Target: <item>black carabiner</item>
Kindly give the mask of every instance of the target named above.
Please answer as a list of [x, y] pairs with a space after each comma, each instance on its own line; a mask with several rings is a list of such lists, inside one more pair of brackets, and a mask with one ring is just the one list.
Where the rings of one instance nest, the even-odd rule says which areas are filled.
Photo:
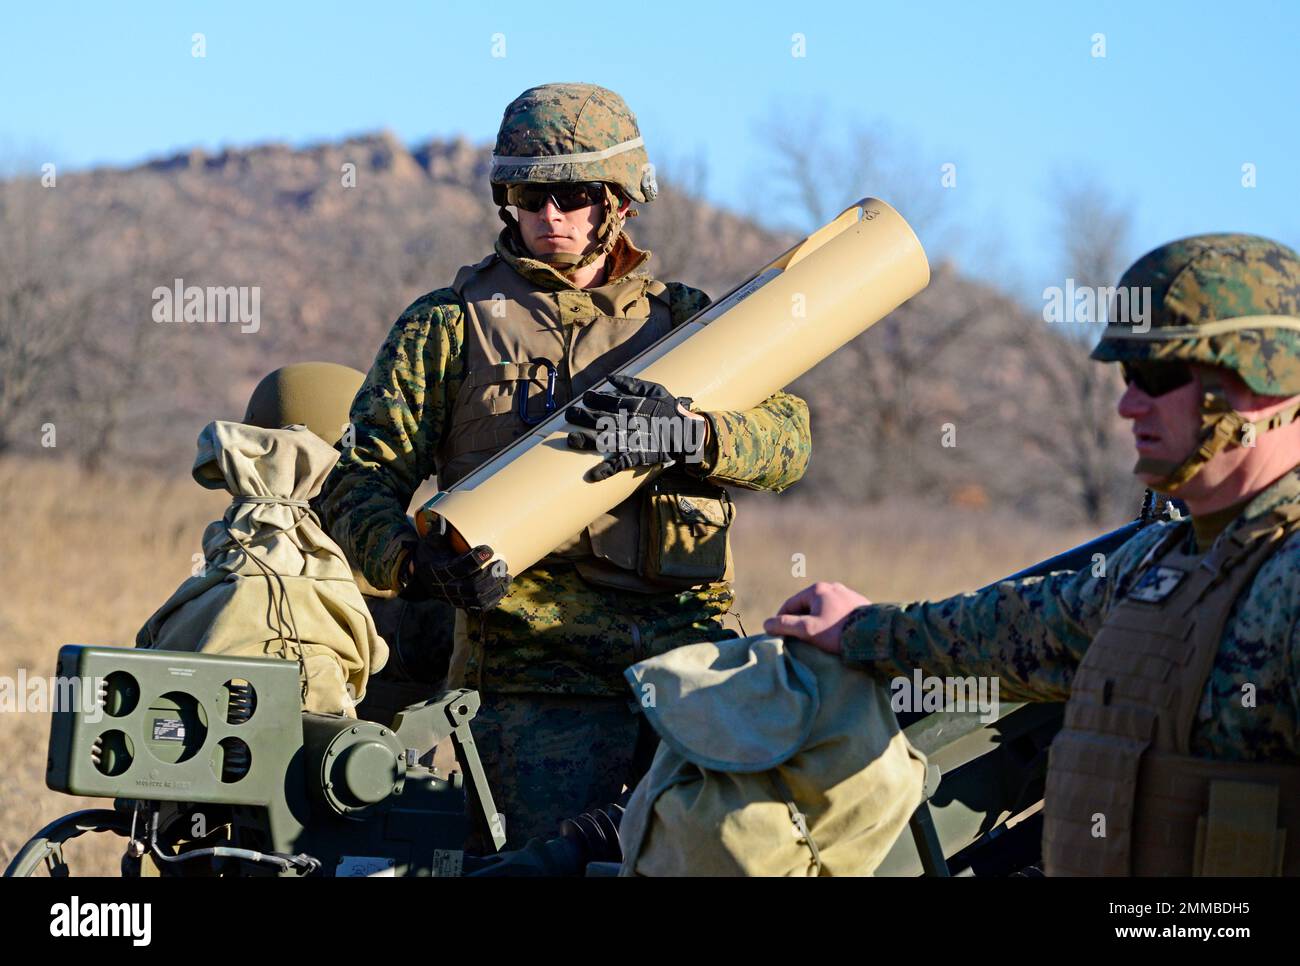
[[518, 380], [522, 385], [517, 393], [517, 413], [521, 421], [527, 426], [531, 427], [539, 424], [558, 408], [555, 399], [555, 388], [557, 373], [555, 366], [547, 359], [534, 359], [532, 363], [540, 365], [547, 370], [547, 380], [544, 401], [543, 411], [538, 417], [531, 417], [528, 412], [530, 378]]

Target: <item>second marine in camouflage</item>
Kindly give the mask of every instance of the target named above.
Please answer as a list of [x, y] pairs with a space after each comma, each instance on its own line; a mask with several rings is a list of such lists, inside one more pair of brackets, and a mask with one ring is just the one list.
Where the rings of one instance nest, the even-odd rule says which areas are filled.
[[934, 603], [875, 605], [839, 584], [816, 585], [787, 602], [766, 629], [802, 637], [881, 677], [909, 676], [915, 667], [934, 677], [996, 676], [1006, 698], [1067, 702], [1064, 728], [1052, 744], [1045, 801], [1043, 853], [1047, 874], [1300, 874], [1300, 692], [1300, 421], [1300, 255], [1276, 242], [1254, 236], [1221, 234], [1192, 237], [1157, 248], [1130, 267], [1119, 286], [1150, 289], [1155, 310], [1149, 329], [1110, 325], [1093, 358], [1123, 363], [1127, 386], [1118, 413], [1132, 422], [1139, 459], [1135, 471], [1149, 486], [1184, 499], [1193, 518], [1146, 527], [1096, 568], [1014, 580]]
[[[623, 228], [632, 201], [650, 202], [658, 190], [633, 116], [616, 93], [592, 85], [554, 84], [529, 89], [507, 107], [494, 152], [491, 182], [505, 227], [488, 259], [460, 271], [452, 285], [421, 297], [401, 315], [380, 350], [351, 411], [357, 438], [323, 488], [321, 507], [332, 533], [375, 586], [442, 594], [469, 606], [458, 617], [456, 651], [448, 684], [480, 689], [485, 703], [474, 729], [511, 845], [553, 831], [559, 820], [615, 798], [630, 781], [639, 720], [623, 695], [623, 668], [680, 644], [734, 635], [722, 622], [733, 602], [727, 534], [735, 511], [722, 483], [778, 492], [802, 478], [811, 452], [807, 404], [781, 392], [750, 411], [696, 413], [655, 384], [621, 381], [612, 394], [586, 391], [709, 302], [699, 289], [654, 279], [644, 267], [650, 254], [635, 247]], [[513, 579], [496, 608], [486, 609], [503, 592], [486, 569], [491, 553], [457, 556], [437, 539], [420, 544], [405, 514], [414, 491], [432, 473], [445, 489], [520, 436], [550, 410], [580, 396], [590, 415], [674, 410], [701, 430], [684, 449], [617, 454], [626, 459], [677, 464], [558, 550]]]

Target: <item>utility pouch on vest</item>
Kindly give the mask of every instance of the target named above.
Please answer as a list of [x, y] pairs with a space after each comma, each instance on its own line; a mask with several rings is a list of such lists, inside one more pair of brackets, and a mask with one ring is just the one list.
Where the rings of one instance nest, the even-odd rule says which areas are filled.
[[730, 573], [729, 529], [734, 517], [734, 505], [729, 494], [721, 487], [679, 476], [667, 478], [660, 476], [643, 489], [641, 557], [638, 573], [644, 578], [672, 587], [687, 587], [723, 580]]
[[1277, 876], [1282, 874], [1286, 829], [1278, 829], [1279, 789], [1277, 785], [1232, 781], [1211, 781], [1208, 812], [1197, 823], [1193, 874], [1199, 876]]
[[441, 487], [446, 489], [528, 431], [528, 426], [519, 415], [521, 409], [533, 417], [541, 415], [547, 386], [548, 364], [532, 362], [501, 362], [467, 371], [463, 381], [440, 457], [439, 474]]

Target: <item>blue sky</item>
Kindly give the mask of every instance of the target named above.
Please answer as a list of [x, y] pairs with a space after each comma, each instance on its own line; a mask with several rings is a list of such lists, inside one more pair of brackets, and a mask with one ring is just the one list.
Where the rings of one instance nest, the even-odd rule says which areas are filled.
[[[1294, 45], [1300, 34], [1300, 3], [1125, 3], [655, 3], [588, 5], [423, 0], [410, 3], [73, 3], [52, 12], [35, 3], [9, 7], [0, 36], [0, 144], [10, 166], [52, 160], [64, 168], [129, 164], [195, 145], [211, 149], [276, 140], [299, 144], [388, 127], [408, 143], [461, 133], [479, 142], [492, 138], [504, 104], [528, 85], [555, 80], [590, 80], [619, 90], [637, 113], [652, 156], [669, 175], [673, 158], [701, 157], [708, 167], [707, 197], [775, 224], [795, 218], [770, 187], [771, 147], [759, 127], [778, 105], [790, 117], [821, 112], [830, 128], [882, 123], [908, 146], [909, 164], [937, 183], [942, 163], [957, 164], [957, 187], [942, 195], [948, 218], [962, 233], [951, 252], [970, 267], [1004, 265], [1027, 290], [1049, 282], [1057, 247], [1051, 186], [1061, 172], [1088, 177], [1133, 208], [1133, 256], [1170, 238], [1207, 230], [1244, 230], [1300, 244], [1300, 79]], [[191, 34], [205, 34], [206, 58], [191, 56]], [[1242, 164], [1255, 164], [1257, 187], [1242, 187]], [[1105, 34], [1106, 57], [1091, 57], [1095, 33]], [[804, 35], [805, 57], [792, 56], [795, 33]], [[493, 56], [494, 33], [504, 35], [505, 57]]]

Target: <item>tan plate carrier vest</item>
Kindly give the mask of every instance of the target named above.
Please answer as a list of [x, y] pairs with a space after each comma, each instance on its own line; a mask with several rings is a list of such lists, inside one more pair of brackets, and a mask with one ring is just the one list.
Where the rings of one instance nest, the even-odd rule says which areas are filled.
[[[665, 285], [645, 274], [634, 274], [605, 285], [582, 290], [541, 290], [494, 254], [476, 265], [461, 268], [452, 285], [465, 307], [465, 377], [452, 410], [449, 431], [437, 453], [439, 488], [447, 489], [531, 429], [519, 418], [517, 393], [528, 393], [527, 411], [533, 419], [542, 415], [550, 365], [555, 371], [554, 403], [558, 408], [601, 381], [668, 333], [674, 326]], [[585, 579], [596, 584], [649, 593], [663, 593], [666, 587], [638, 576], [641, 549], [642, 493], [638, 491], [547, 557], [571, 562]], [[659, 476], [658, 490], [682, 487], [690, 493], [711, 492], [724, 497], [721, 488], [670, 473]]]
[[1062, 730], [1051, 746], [1045, 799], [1044, 870], [1049, 875], [1300, 875], [1300, 765], [1225, 761], [1191, 756], [1190, 736], [1231, 608], [1266, 560], [1300, 524], [1300, 505], [1288, 504], [1223, 534], [1204, 556], [1182, 552], [1190, 529], [1179, 525], [1152, 550], [1131, 590], [1111, 611], [1075, 673]]

